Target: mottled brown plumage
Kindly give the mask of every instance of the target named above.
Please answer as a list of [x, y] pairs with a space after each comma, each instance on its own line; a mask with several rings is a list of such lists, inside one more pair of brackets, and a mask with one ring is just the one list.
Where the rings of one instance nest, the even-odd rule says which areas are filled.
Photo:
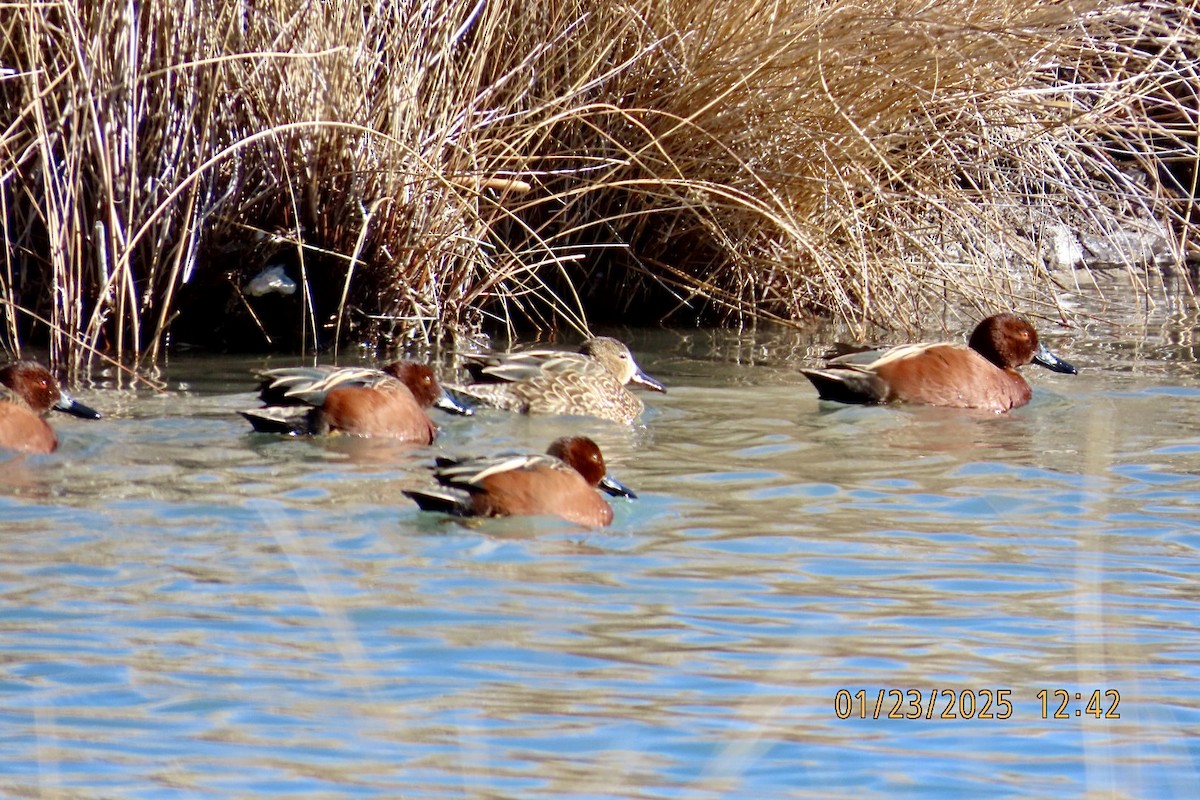
[[593, 416], [626, 424], [633, 423], [645, 408], [642, 401], [626, 387], [631, 382], [662, 392], [666, 391], [662, 384], [642, 371], [625, 344], [609, 337], [596, 337], [585, 341], [577, 353], [545, 349], [500, 353], [469, 354], [463, 357], [473, 381], [469, 384], [449, 386], [452, 391], [481, 404], [519, 413], [577, 415]]

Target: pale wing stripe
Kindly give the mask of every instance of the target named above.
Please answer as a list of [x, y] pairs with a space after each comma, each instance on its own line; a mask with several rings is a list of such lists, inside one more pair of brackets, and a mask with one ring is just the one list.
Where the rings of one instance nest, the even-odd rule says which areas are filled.
[[867, 364], [859, 364], [853, 365], [864, 370], [873, 370], [890, 363], [916, 355], [932, 347], [948, 344], [949, 343], [929, 343], [901, 345], [888, 349], [881, 357]]
[[443, 467], [437, 470], [438, 476], [457, 483], [479, 484], [491, 476], [514, 470], [523, 469], [539, 465], [549, 465], [558, 464], [557, 460], [543, 455], [519, 455], [486, 462], [470, 461], [460, 464]]
[[278, 380], [272, 387], [288, 386], [286, 396], [297, 396], [305, 394], [322, 394], [341, 386], [375, 386], [392, 378], [377, 370], [366, 368], [345, 368], [317, 376], [297, 376], [290, 380]]

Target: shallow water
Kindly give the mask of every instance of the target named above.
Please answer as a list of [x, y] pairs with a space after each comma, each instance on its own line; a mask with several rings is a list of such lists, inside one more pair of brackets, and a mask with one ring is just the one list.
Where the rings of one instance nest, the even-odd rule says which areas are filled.
[[[1200, 445], [1196, 318], [1162, 313], [1150, 320], [1048, 335], [1053, 349], [1081, 369], [1077, 377], [1027, 367], [1035, 402], [1005, 417], [927, 408], [838, 408], [821, 404], [795, 368], [822, 350], [834, 333], [626, 331], [644, 367], [667, 384], [635, 430], [573, 418], [439, 417], [444, 436], [433, 449], [351, 440], [297, 441], [250, 434], [235, 410], [254, 406], [248, 375], [266, 359], [174, 357], [164, 372], [169, 392], [78, 390], [75, 394], [110, 415], [101, 423], [55, 417], [63, 446], [55, 456], [0, 460], [0, 519], [6, 555], [0, 568], [0, 793], [44, 797], [929, 797], [1192, 797], [1200, 768]], [[434, 453], [534, 449], [566, 431], [585, 431], [602, 443], [612, 472], [642, 496], [617, 502], [613, 528], [589, 532], [547, 519], [464, 523], [418, 512], [398, 491], [421, 480]]]

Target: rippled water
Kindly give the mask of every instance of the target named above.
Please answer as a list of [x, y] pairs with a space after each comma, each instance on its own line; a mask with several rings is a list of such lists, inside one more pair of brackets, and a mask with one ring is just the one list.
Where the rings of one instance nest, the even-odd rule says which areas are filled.
[[[819, 403], [796, 369], [830, 340], [791, 332], [638, 331], [628, 334], [645, 368], [669, 385], [634, 431], [580, 419], [440, 418], [445, 434], [434, 449], [347, 440], [293, 441], [252, 434], [234, 411], [253, 404], [248, 375], [263, 359], [174, 358], [166, 370], [169, 392], [77, 391], [110, 417], [99, 424], [55, 417], [63, 445], [55, 456], [1, 460], [0, 793], [50, 797], [926, 797], [1194, 796], [1200, 769], [1200, 446], [1196, 319], [1171, 318], [1050, 335], [1053, 348], [1081, 368], [1077, 377], [1028, 368], [1036, 400], [1006, 417], [924, 408], [837, 408]], [[418, 512], [398, 490], [419, 481], [433, 453], [541, 449], [555, 436], [578, 429], [598, 438], [616, 475], [642, 495], [636, 502], [618, 501], [612, 529], [586, 532], [549, 519], [464, 523]]]

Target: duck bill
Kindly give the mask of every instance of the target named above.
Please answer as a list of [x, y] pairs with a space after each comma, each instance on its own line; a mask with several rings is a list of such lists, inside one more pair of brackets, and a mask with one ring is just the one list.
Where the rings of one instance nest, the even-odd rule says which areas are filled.
[[620, 497], [625, 497], [631, 499], [636, 499], [637, 495], [631, 490], [620, 482], [610, 476], [606, 475], [598, 484], [598, 488], [610, 495]]
[[434, 402], [435, 407], [452, 414], [467, 416], [471, 416], [475, 413], [472, 408], [464, 404], [444, 389]]
[[75, 400], [69, 394], [60, 391], [59, 399], [53, 407], [53, 409], [59, 411], [78, 417], [86, 419], [101, 419], [102, 415], [95, 410]]
[[1068, 374], [1078, 374], [1077, 369], [1069, 363], [1059, 358], [1052, 353], [1043, 345], [1039, 344], [1038, 348], [1032, 360], [1033, 362], [1053, 371]]
[[630, 382], [640, 385], [657, 392], [666, 393], [667, 391], [664, 385], [638, 368], [630, 380]]

